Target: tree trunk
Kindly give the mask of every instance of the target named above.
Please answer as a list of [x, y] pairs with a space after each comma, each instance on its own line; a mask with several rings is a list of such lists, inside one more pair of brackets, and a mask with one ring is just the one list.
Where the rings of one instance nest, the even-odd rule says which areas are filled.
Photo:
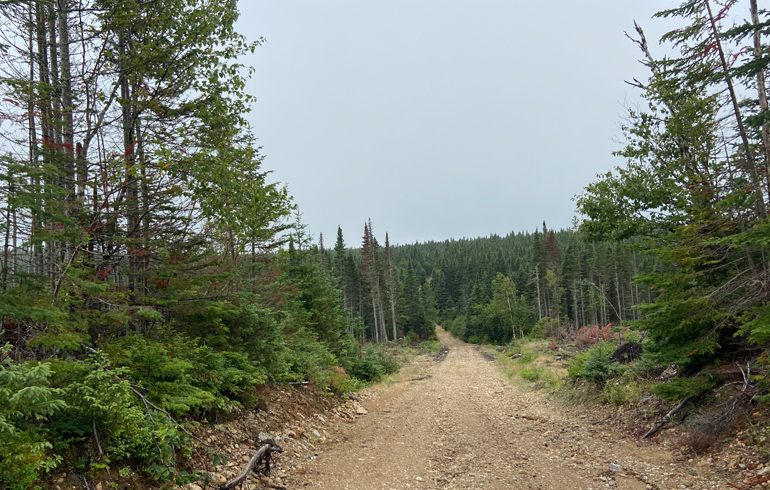
[[73, 103], [70, 52], [69, 41], [68, 0], [57, 0], [58, 6], [58, 28], [59, 42], [61, 102], [61, 110], [62, 146], [61, 150], [62, 156], [62, 181], [64, 189], [69, 193], [75, 194], [75, 189], [72, 181], [74, 174], [73, 164], [74, 160]]
[[8, 269], [10, 249], [11, 213], [12, 215], [11, 203], [13, 200], [13, 176], [12, 171], [9, 167], [8, 172], [8, 185], [6, 201], [6, 217], [7, 222], [4, 237], [2, 268], [0, 275], [0, 287], [4, 292], [7, 288], [8, 274]]
[[392, 325], [393, 340], [395, 341], [397, 338], [396, 313], [395, 315], [395, 302], [393, 298], [393, 295], [391, 295], [390, 302], [391, 307]]
[[[48, 21], [48, 43], [49, 57], [50, 69], [49, 73], [50, 79], [50, 84], [60, 92], [61, 87], [59, 77], [57, 32], [56, 21], [57, 17], [54, 5], [52, 3], [47, 10]], [[51, 101], [53, 107], [52, 114], [51, 129], [52, 133], [51, 147], [54, 152], [58, 151], [62, 142], [60, 131], [56, 127], [60, 125], [61, 117], [61, 100], [54, 97]]]
[[767, 216], [766, 208], [764, 198], [764, 194], [760, 185], [758, 173], [755, 160], [743, 121], [737, 97], [729, 70], [729, 67], [722, 46], [719, 34], [712, 12], [709, 0], [705, 0], [713, 35], [719, 55], [723, 73], [733, 107], [733, 114], [735, 117], [744, 150], [749, 172], [753, 181], [757, 212], [760, 218], [764, 220]]
[[137, 275], [138, 265], [137, 258], [136, 235], [140, 226], [139, 219], [138, 188], [135, 165], [136, 153], [135, 140], [136, 117], [134, 100], [136, 95], [132, 89], [129, 79], [129, 71], [126, 65], [126, 59], [130, 50], [130, 41], [128, 33], [122, 31], [119, 35], [119, 50], [121, 58], [120, 88], [122, 104], [122, 115], [124, 158], [126, 217], [126, 245], [129, 265], [128, 280], [128, 288], [133, 294], [137, 289]]
[[[30, 0], [29, 5], [29, 79], [30, 83], [28, 104], [29, 162], [31, 168], [38, 168], [39, 164], [38, 152], [36, 147], [38, 138], [35, 117], [36, 98], [35, 87], [35, 66], [37, 62], [35, 54], [35, 42], [37, 37], [38, 46], [40, 45], [39, 36], [41, 29], [39, 23], [35, 0]], [[42, 245], [36, 241], [32, 246], [29, 271], [36, 274], [43, 274], [42, 255]], [[36, 209], [41, 209], [40, 180], [36, 174], [32, 179], [32, 186], [36, 191], [35, 199], [36, 203]], [[40, 226], [38, 211], [31, 215], [31, 226], [30, 235], [34, 236], [38, 231]]]
[[580, 313], [578, 307], [577, 286], [574, 281], [572, 286], [573, 304], [573, 309], [575, 328], [576, 332], [579, 328], [579, 317]]
[[382, 342], [387, 342], [387, 335], [384, 311], [384, 307], [382, 299], [382, 296], [379, 285], [379, 280], [377, 280], [376, 289], [377, 302], [379, 307], [378, 309], [379, 313], [380, 337]]
[[616, 299], [618, 302], [618, 317], [619, 315], [618, 321], [622, 324], [624, 320], [623, 319], [624, 314], [623, 307], [623, 303], [621, 299], [620, 286], [618, 277], [617, 268], [616, 266], [615, 275], [616, 295]]
[[[757, 88], [759, 105], [762, 112], [768, 111], [768, 104], [766, 82], [765, 72], [764, 68], [758, 71], [757, 76]], [[770, 192], [770, 179], [767, 178], [768, 166], [770, 163], [770, 124], [766, 120], [762, 125], [761, 131], [765, 157], [765, 171], [769, 194]], [[761, 58], [763, 53], [761, 41], [761, 33], [758, 28], [754, 33], [753, 37], [755, 58]], [[760, 23], [758, 12], [757, 0], [750, 0], [750, 4], [752, 24], [757, 27]]]
[[378, 317], [375, 297], [372, 293], [373, 321], [373, 328], [372, 330], [373, 336], [372, 340], [376, 343], [380, 343], [379, 334], [380, 332], [378, 322]]
[[538, 264], [535, 265], [536, 279], [537, 300], [538, 306], [538, 310], [539, 320], [543, 318], [541, 303], [540, 283], [539, 276], [539, 269]]

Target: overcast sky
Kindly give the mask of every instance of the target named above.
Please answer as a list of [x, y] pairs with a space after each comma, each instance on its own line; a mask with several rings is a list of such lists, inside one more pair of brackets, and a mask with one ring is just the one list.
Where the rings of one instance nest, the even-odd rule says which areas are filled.
[[638, 98], [624, 80], [647, 77], [636, 47], [623, 34], [632, 31], [635, 18], [645, 29], [655, 52], [659, 35], [673, 25], [650, 19], [654, 12], [680, 2], [659, 0], [555, 0], [548, 3], [510, 0], [241, 0], [239, 30], [251, 40], [263, 37], [268, 41], [244, 62], [257, 70], [246, 90], [258, 98], [249, 117], [274, 179], [287, 185], [316, 241], [320, 232], [331, 247], [340, 224], [348, 246], [359, 246], [365, 220], [371, 217], [375, 234], [382, 242], [386, 230], [395, 244], [533, 230], [544, 220], [553, 228], [569, 228], [576, 209], [572, 198], [598, 174], [622, 162], [610, 155], [618, 147], [619, 127], [625, 104]]

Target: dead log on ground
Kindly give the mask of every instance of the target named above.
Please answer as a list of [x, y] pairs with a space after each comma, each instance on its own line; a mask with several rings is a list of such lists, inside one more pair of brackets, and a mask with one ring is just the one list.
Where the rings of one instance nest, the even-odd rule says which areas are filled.
[[268, 473], [269, 471], [271, 453], [276, 452], [281, 453], [285, 450], [271, 439], [267, 439], [247, 464], [242, 472], [238, 476], [221, 487], [220, 490], [228, 490], [235, 487], [245, 480], [260, 462], [264, 461]]
[[690, 396], [684, 399], [675, 407], [652, 427], [646, 434], [641, 437], [643, 439], [655, 434], [658, 430], [670, 420], [673, 415], [683, 408], [686, 403], [690, 400]]

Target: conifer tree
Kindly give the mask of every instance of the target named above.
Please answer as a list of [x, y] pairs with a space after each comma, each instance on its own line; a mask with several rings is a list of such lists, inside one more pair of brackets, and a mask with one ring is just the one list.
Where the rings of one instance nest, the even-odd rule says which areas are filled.
[[398, 282], [396, 276], [395, 266], [392, 257], [392, 250], [390, 246], [388, 233], [386, 231], [385, 244], [385, 264], [384, 262], [386, 284], [388, 297], [391, 309], [392, 329], [393, 340], [397, 340], [396, 306], [398, 297]]
[[[733, 31], [724, 32], [720, 24], [738, 4], [730, 1], [715, 12], [709, 0], [687, 0], [678, 7], [662, 11], [657, 16], [679, 19], [683, 24], [662, 37], [679, 50], [679, 56], [657, 59], [652, 56], [641, 28], [637, 27], [637, 44], [651, 73], [648, 83], [635, 82], [648, 102], [648, 109], [630, 112], [629, 122], [625, 127], [628, 145], [619, 154], [628, 162], [589, 186], [577, 203], [587, 219], [580, 228], [592, 238], [622, 240], [634, 237], [633, 246], [657, 257], [664, 265], [655, 272], [639, 278], [648, 291], [660, 292], [639, 310], [645, 315], [637, 324], [648, 331], [659, 362], [697, 366], [736, 348], [737, 332], [745, 333], [750, 341], [760, 343], [770, 338], [764, 333], [767, 293], [755, 287], [766, 269], [765, 241], [756, 239], [765, 231], [767, 177], [756, 164], [761, 159], [763, 107], [740, 101], [739, 95], [756, 89], [758, 71], [766, 70], [767, 60], [756, 57], [757, 34], [761, 48], [764, 32], [757, 28], [759, 13]], [[749, 62], [735, 69], [728, 64], [732, 58], [726, 38], [742, 33], [751, 37]], [[749, 132], [745, 121], [754, 121], [757, 132]], [[623, 297], [618, 287], [615, 294]]]

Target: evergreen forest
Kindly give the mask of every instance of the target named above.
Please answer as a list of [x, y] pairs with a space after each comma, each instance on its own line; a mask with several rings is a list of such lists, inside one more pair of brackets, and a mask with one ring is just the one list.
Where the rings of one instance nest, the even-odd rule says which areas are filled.
[[436, 340], [436, 324], [467, 342], [505, 345], [525, 337], [568, 339], [587, 329], [632, 328], [640, 333], [647, 359], [661, 366], [676, 364], [690, 381], [682, 397], [710, 383], [702, 368], [729, 361], [755, 359], [756, 401], [769, 401], [765, 352], [770, 342], [770, 166], [770, 115], [766, 77], [770, 63], [770, 13], [751, 1], [689, 0], [657, 14], [681, 25], [661, 38], [669, 54], [658, 56], [639, 25], [631, 37], [650, 78], [630, 81], [645, 102], [629, 109], [622, 125], [625, 146], [617, 153], [618, 167], [599, 176], [576, 198], [578, 217], [572, 230], [552, 230], [535, 215], [531, 231], [397, 246], [368, 219], [359, 230], [338, 230], [333, 245], [309, 234], [287, 188], [272, 182], [246, 117], [255, 99], [243, 90], [252, 71], [239, 60], [259, 47], [234, 30], [238, 2], [194, 0], [0, 0], [0, 429], [0, 489], [39, 488], [46, 476], [65, 467], [84, 475], [131, 465], [158, 480], [179, 484], [197, 479], [177, 467], [193, 448], [195, 426], [231, 417], [255, 405], [255, 386], [310, 381], [318, 392], [339, 394], [380, 378], [392, 368], [373, 345]]

